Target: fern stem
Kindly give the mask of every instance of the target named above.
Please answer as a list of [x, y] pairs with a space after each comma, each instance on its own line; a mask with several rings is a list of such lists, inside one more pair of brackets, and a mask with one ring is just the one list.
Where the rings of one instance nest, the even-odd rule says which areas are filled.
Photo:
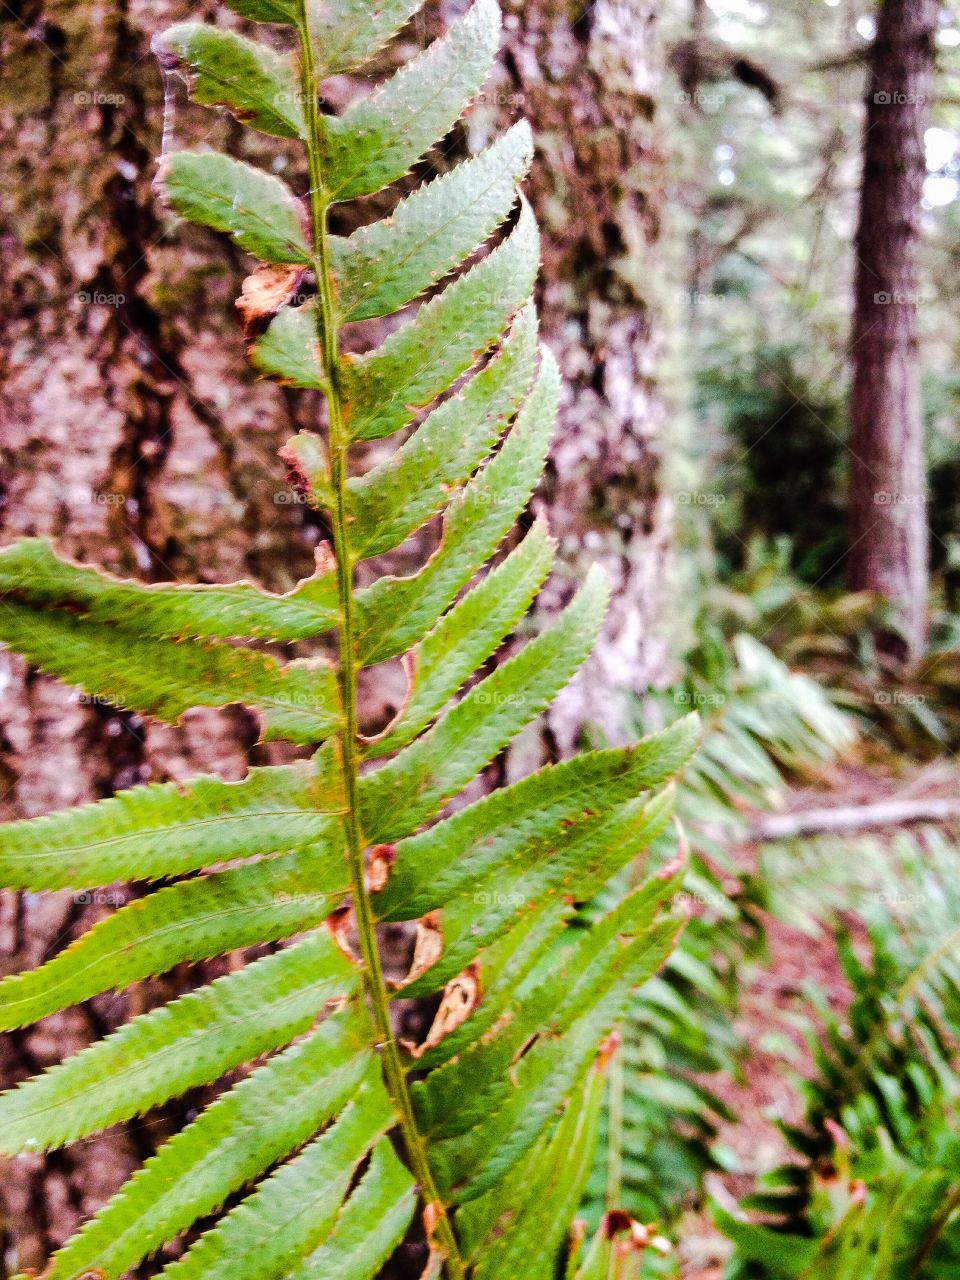
[[318, 107], [319, 85], [305, 0], [300, 0], [298, 26], [305, 108], [315, 263], [318, 290], [317, 329], [327, 384], [329, 427], [329, 458], [333, 504], [331, 515], [340, 611], [338, 676], [343, 714], [339, 736], [346, 805], [345, 826], [349, 872], [363, 965], [363, 982], [384, 1067], [385, 1082], [397, 1112], [407, 1156], [423, 1200], [434, 1213], [433, 1235], [444, 1256], [447, 1280], [464, 1280], [466, 1271], [446, 1208], [440, 1197], [416, 1121], [405, 1071], [390, 1022], [389, 1003], [376, 937], [374, 916], [365, 881], [364, 841], [359, 822], [358, 777], [357, 675], [353, 636], [353, 569], [348, 542], [345, 502], [349, 440], [338, 377], [339, 325], [332, 283], [328, 235], [329, 198], [326, 193], [321, 155], [321, 124]]
[[608, 1149], [607, 1182], [605, 1203], [608, 1212], [622, 1207], [622, 1161], [624, 1137], [624, 1092], [625, 1084], [623, 1058], [624, 1049], [621, 1043], [612, 1055], [608, 1070]]

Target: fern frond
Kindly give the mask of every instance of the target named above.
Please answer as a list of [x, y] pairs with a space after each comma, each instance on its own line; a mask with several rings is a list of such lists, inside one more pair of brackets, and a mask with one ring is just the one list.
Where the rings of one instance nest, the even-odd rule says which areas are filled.
[[[318, 74], [325, 76], [355, 69], [374, 57], [422, 6], [424, 0], [382, 0], [372, 9], [367, 0], [340, 0], [336, 5], [309, 8], [306, 15], [310, 33], [319, 58]], [[235, 9], [240, 4], [256, 7], [263, 0], [229, 0]], [[285, 5], [297, 12], [296, 0], [281, 0]], [[269, 5], [274, 0], [265, 0]]]
[[266, 958], [139, 1017], [60, 1064], [0, 1095], [0, 1151], [4, 1154], [52, 1149], [139, 1114], [197, 1085], [209, 1083], [236, 1066], [284, 1044], [307, 1031], [324, 1003], [349, 991], [355, 976], [349, 963], [326, 933], [314, 933], [296, 946]]
[[119, 1277], [203, 1216], [219, 1208], [231, 1194], [252, 1181], [311, 1138], [353, 1096], [367, 1070], [370, 1057], [368, 1028], [350, 1009], [335, 1014], [303, 1040], [268, 1061], [220, 1097], [162, 1147], [50, 1262], [48, 1280], [66, 1280], [87, 1270], [99, 1269], [108, 1277]]
[[552, 1139], [538, 1150], [529, 1165], [460, 1210], [458, 1217], [467, 1256], [476, 1261], [476, 1280], [507, 1280], [521, 1274], [554, 1274], [560, 1254], [583, 1191], [594, 1150], [603, 1095], [604, 1071], [599, 1065], [591, 1069], [575, 1093]]
[[[960, 1261], [960, 1222], [956, 1172], [960, 1148], [956, 1120], [960, 1094], [960, 932], [957, 928], [956, 848], [954, 840], [933, 832], [900, 835], [884, 845], [882, 861], [868, 839], [847, 841], [843, 856], [850, 867], [837, 874], [837, 840], [807, 842], [802, 856], [801, 881], [815, 868], [822, 881], [834, 875], [833, 899], [838, 912], [852, 905], [844, 900], [844, 877], [850, 873], [868, 931], [868, 949], [855, 944], [844, 925], [835, 926], [838, 952], [853, 998], [842, 1019], [823, 1009], [823, 1026], [813, 1043], [815, 1071], [802, 1085], [803, 1121], [782, 1128], [794, 1151], [792, 1165], [765, 1178], [760, 1192], [744, 1199], [744, 1210], [763, 1212], [776, 1230], [716, 1213], [718, 1223], [758, 1275], [890, 1280], [905, 1274], [947, 1280]], [[806, 1270], [788, 1269], [768, 1239], [771, 1234], [781, 1241], [800, 1236], [809, 1241]], [[795, 841], [787, 849], [767, 852], [798, 857]], [[782, 863], [771, 857], [768, 876]]]
[[290, 190], [281, 180], [250, 165], [219, 153], [178, 151], [164, 159], [157, 181], [172, 209], [186, 219], [230, 235], [239, 246], [265, 262], [308, 266], [312, 257], [306, 242], [300, 205]]
[[540, 244], [535, 218], [528, 204], [522, 199], [519, 220], [507, 239], [478, 264], [420, 307], [414, 318], [395, 330], [377, 349], [365, 355], [345, 359], [344, 373], [348, 388], [348, 412], [351, 435], [356, 440], [380, 439], [407, 426], [417, 410], [425, 407], [472, 367], [479, 356], [487, 352], [505, 331], [511, 319], [531, 298], [539, 260]]
[[447, 508], [441, 545], [420, 572], [407, 578], [383, 577], [369, 587], [356, 592], [358, 661], [368, 667], [403, 653], [423, 637], [487, 558], [491, 557], [528, 502], [543, 469], [559, 397], [559, 374], [552, 358], [542, 352], [539, 378], [499, 452], [451, 501]]
[[500, 35], [500, 12], [494, 0], [476, 0], [472, 8], [450, 28], [449, 33], [411, 61], [380, 89], [352, 105], [340, 117], [326, 117], [324, 143], [327, 192], [339, 202], [375, 192], [402, 177], [408, 169], [454, 125], [470, 98], [479, 91], [493, 66]]
[[[555, 1270], [587, 1172], [598, 1121], [602, 1045], [632, 997], [670, 955], [681, 924], [668, 908], [679, 878], [654, 875], [593, 921], [575, 914], [654, 838], [663, 841], [676, 794], [668, 784], [694, 750], [696, 725], [684, 722], [637, 744], [554, 765], [450, 816], [443, 811], [550, 704], [585, 661], [602, 624], [609, 589], [594, 569], [556, 621], [520, 647], [510, 641], [551, 568], [555, 550], [541, 522], [492, 569], [488, 564], [529, 502], [544, 464], [561, 393], [557, 362], [539, 343], [533, 293], [540, 244], [534, 217], [518, 191], [533, 154], [525, 123], [399, 201], [389, 216], [334, 236], [330, 209], [400, 179], [448, 132], [489, 73], [501, 22], [495, 0], [480, 0], [399, 73], [337, 115], [321, 112], [322, 78], [361, 67], [419, 8], [415, 0], [229, 0], [240, 17], [280, 27], [268, 43], [195, 22], [177, 24], [154, 42], [165, 69], [184, 75], [195, 102], [226, 107], [241, 123], [304, 148], [307, 190], [225, 154], [186, 150], [164, 156], [157, 183], [170, 208], [271, 265], [243, 287], [253, 364], [284, 383], [324, 392], [324, 431], [302, 431], [281, 450], [331, 534], [315, 574], [281, 597], [251, 587], [140, 586], [61, 559], [36, 540], [0, 553], [0, 638], [48, 672], [114, 704], [174, 722], [190, 707], [244, 704], [260, 716], [263, 738], [320, 746], [311, 762], [253, 771], [239, 784], [210, 779], [140, 788], [92, 807], [0, 828], [0, 886], [47, 889], [196, 875], [132, 901], [35, 971], [0, 981], [0, 1026], [21, 1026], [84, 998], [225, 952], [280, 942], [281, 950], [136, 1018], [82, 1052], [0, 1096], [0, 1153], [53, 1148], [134, 1116], [200, 1085], [225, 1085], [215, 1101], [165, 1145], [46, 1268], [50, 1280], [120, 1276], [197, 1223], [203, 1231], [162, 1273], [174, 1280], [374, 1280], [422, 1206], [432, 1275], [502, 1277], [533, 1258], [537, 1275]], [[358, 672], [402, 656], [408, 693], [392, 723], [374, 738], [358, 731]], [[377, 924], [418, 920], [418, 941], [407, 982], [385, 981]], [[443, 529], [435, 552], [410, 577], [376, 576], [377, 563], [435, 518]], [[390, 1001], [443, 990], [422, 1045], [397, 1042]], [[359, 357], [342, 351], [341, 328], [405, 310], [380, 346]], [[407, 437], [358, 474], [352, 448], [413, 426]], [[329, 633], [336, 643], [291, 660], [266, 648]], [[257, 285], [276, 284], [273, 318], [258, 313]], [[273, 1054], [231, 1089], [223, 1076]], [[506, 641], [513, 656], [482, 671]], [[301, 282], [316, 295], [292, 304]]]
[[319, 743], [331, 734], [339, 722], [335, 670], [325, 660], [294, 662], [283, 665], [267, 655], [223, 644], [154, 639], [124, 627], [98, 623], [62, 610], [45, 610], [5, 601], [0, 618], [0, 639], [46, 672], [83, 689], [85, 693], [117, 707], [149, 715], [175, 725], [186, 710], [199, 706], [218, 707], [241, 703], [261, 713], [264, 741], [284, 737], [296, 742]]
[[532, 307], [521, 312], [497, 356], [469, 381], [457, 396], [445, 401], [389, 460], [347, 483], [347, 504], [351, 554], [357, 561], [393, 550], [446, 504], [455, 488], [467, 480], [494, 448], [527, 393], [533, 379], [537, 347], [537, 319]]
[[[663, 832], [673, 812], [673, 793], [667, 792], [647, 802], [638, 799], [598, 817], [557, 829], [549, 840], [524, 848], [518, 855], [474, 879], [470, 888], [446, 895], [437, 906], [444, 934], [444, 955], [411, 985], [403, 989], [407, 998], [434, 991], [474, 962], [504, 928], [511, 928], [518, 919], [541, 903], [562, 895], [568, 886], [576, 885], [578, 895], [591, 896]], [[478, 903], [485, 909], [478, 918]]]
[[416, 1189], [410, 1174], [397, 1157], [388, 1139], [379, 1140], [373, 1151], [368, 1169], [341, 1209], [339, 1216], [328, 1237], [290, 1276], [290, 1280], [372, 1280], [403, 1238], [414, 1214], [416, 1205]]
[[200, 776], [184, 787], [169, 782], [138, 787], [71, 811], [0, 825], [0, 882], [5, 887], [44, 890], [106, 886], [121, 880], [153, 880], [182, 874], [224, 861], [299, 849], [333, 835], [332, 816], [343, 812], [343, 794], [330, 753], [319, 753], [313, 763], [253, 769], [243, 781], [232, 783]]
[[472, 689], [423, 736], [363, 781], [361, 808], [363, 827], [373, 841], [392, 841], [406, 836], [470, 781], [528, 722], [545, 709], [580, 667], [594, 645], [607, 597], [607, 582], [599, 571], [590, 573], [585, 584], [559, 620]]
[[518, 624], [553, 566], [553, 546], [543, 523], [536, 522], [519, 547], [440, 619], [423, 640], [410, 651], [406, 662], [408, 689], [401, 711], [384, 733], [367, 745], [365, 754], [368, 759], [399, 750], [420, 733]]
[[517, 199], [517, 184], [525, 175], [532, 160], [532, 141], [529, 126], [521, 121], [483, 152], [401, 201], [388, 221], [369, 224], [346, 238], [332, 238], [329, 247], [341, 321], [352, 322], [379, 317], [399, 310], [464, 262], [508, 216]]
[[357, 1090], [324, 1133], [262, 1183], [256, 1191], [225, 1216], [219, 1225], [203, 1235], [181, 1259], [167, 1265], [161, 1274], [180, 1280], [261, 1280], [286, 1275], [307, 1252], [321, 1246], [332, 1230], [358, 1164], [396, 1119], [377, 1063], [372, 1062]]
[[193, 99], [203, 105], [224, 106], [245, 123], [269, 135], [303, 139], [305, 123], [294, 62], [290, 55], [280, 55], [262, 44], [203, 23], [184, 22], [170, 28], [152, 42], [152, 48], [166, 71], [175, 70], [186, 76]]
[[574, 822], [609, 806], [619, 805], [665, 782], [685, 764], [696, 746], [698, 727], [691, 716], [629, 747], [586, 753], [570, 761], [549, 766], [507, 788], [495, 792], [422, 833], [397, 844], [395, 865], [388, 886], [375, 898], [379, 915], [388, 919], [411, 919], [426, 913], [500, 866], [510, 865], [525, 849], [535, 850], [539, 843], [547, 856], [554, 838]]
[[20, 1027], [109, 990], [117, 990], [169, 970], [179, 963], [205, 959], [249, 946], [285, 939], [319, 925], [340, 905], [350, 889], [340, 847], [332, 845], [194, 879], [129, 902], [38, 969], [0, 979], [0, 1031]]
[[132, 626], [137, 635], [166, 639], [227, 639], [239, 637], [262, 638], [278, 642], [292, 642], [318, 636], [333, 627], [339, 615], [335, 572], [328, 569], [304, 580], [284, 596], [272, 595], [242, 581], [227, 585], [145, 584], [124, 580], [56, 555], [49, 539], [28, 537], [0, 551], [0, 595], [7, 601], [45, 608], [66, 609], [95, 623]]

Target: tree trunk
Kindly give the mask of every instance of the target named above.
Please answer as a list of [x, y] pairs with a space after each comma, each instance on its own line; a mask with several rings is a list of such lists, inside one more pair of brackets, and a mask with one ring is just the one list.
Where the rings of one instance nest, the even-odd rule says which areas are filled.
[[[0, 279], [5, 392], [0, 420], [0, 544], [24, 535], [51, 535], [64, 553], [143, 580], [227, 581], [245, 576], [280, 592], [311, 571], [320, 523], [308, 509], [290, 501], [275, 450], [297, 427], [310, 425], [310, 406], [251, 376], [232, 305], [244, 273], [244, 257], [213, 234], [181, 225], [168, 237], [150, 187], [163, 126], [163, 88], [148, 46], [153, 33], [183, 16], [214, 18], [218, 7], [170, 0], [122, 0], [78, 6], [71, 0], [14, 0], [0, 23], [5, 80], [0, 96], [4, 150]], [[568, 383], [551, 478], [541, 498], [569, 566], [544, 606], [556, 607], [587, 560], [603, 559], [616, 587], [611, 624], [589, 681], [553, 720], [554, 749], [563, 751], [584, 721], [604, 716], [614, 736], [624, 732], [613, 694], [627, 684], [639, 690], [663, 668], [663, 644], [653, 640], [669, 531], [669, 505], [659, 492], [659, 435], [665, 415], [655, 372], [662, 341], [649, 302], [663, 182], [653, 119], [658, 67], [653, 4], [598, 1], [575, 23], [565, 2], [507, 5], [507, 49], [500, 75], [509, 103], [493, 99], [488, 124], [508, 109], [531, 117], [540, 148], [530, 193], [545, 229], [544, 336], [559, 354]], [[0, 652], [0, 820], [34, 815], [99, 798], [140, 782], [212, 772], [229, 779], [291, 753], [253, 745], [254, 725], [241, 710], [198, 711], [173, 730], [89, 702]], [[37, 1269], [184, 1117], [174, 1107], [46, 1159], [31, 1156], [0, 1164], [0, 1277]], [[110, 996], [6, 1038], [0, 1048], [0, 1087], [6, 1087], [80, 1048], [141, 1009], [193, 984], [197, 974], [186, 968], [129, 996]], [[64, 895], [0, 895], [0, 974], [35, 966], [112, 908], [113, 892], [91, 902]], [[176, 145], [202, 141], [257, 160], [259, 143], [223, 116], [177, 114]]]
[[937, 0], [884, 0], [879, 9], [867, 99], [852, 351], [854, 378], [851, 406], [852, 493], [850, 563], [850, 582], [852, 589], [876, 591], [891, 601], [903, 638], [892, 645], [907, 660], [916, 660], [924, 650], [927, 623], [928, 535], [925, 499], [925, 468], [917, 326], [919, 278], [920, 206], [925, 169], [924, 130], [934, 86], [935, 32], [938, 14]]
[[630, 697], [665, 679], [670, 669], [665, 618], [670, 572], [673, 505], [660, 484], [667, 410], [660, 368], [666, 346], [662, 304], [666, 293], [662, 215], [666, 194], [666, 164], [657, 106], [665, 73], [655, 0], [600, 0], [578, 7], [559, 0], [507, 3], [507, 93], [516, 95], [515, 108], [533, 123], [538, 152], [530, 187], [544, 236], [541, 302], [545, 337], [558, 356], [565, 381], [564, 400], [542, 499], [565, 562], [578, 578], [592, 561], [602, 562], [613, 584], [614, 599], [596, 654], [549, 718], [561, 751], [568, 751], [584, 724], [598, 725], [612, 742], [630, 737]]

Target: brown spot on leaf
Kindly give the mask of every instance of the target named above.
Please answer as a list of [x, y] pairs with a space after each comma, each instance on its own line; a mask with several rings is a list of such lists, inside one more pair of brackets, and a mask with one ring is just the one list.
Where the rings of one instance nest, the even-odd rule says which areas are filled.
[[326, 926], [339, 949], [353, 963], [359, 962], [360, 956], [354, 910], [351, 904], [339, 908], [330, 914], [326, 921]]
[[481, 995], [479, 972], [476, 964], [471, 966], [449, 982], [445, 988], [441, 1003], [426, 1037], [420, 1046], [405, 1045], [413, 1058], [420, 1058], [430, 1049], [434, 1048], [464, 1023], [478, 1003]]
[[622, 1040], [619, 1030], [614, 1029], [602, 1044], [601, 1043], [597, 1064], [600, 1071], [605, 1070], [607, 1066], [618, 1050], [621, 1046]]
[[674, 818], [674, 823], [677, 829], [678, 839], [678, 850], [676, 855], [656, 873], [658, 879], [667, 880], [679, 873], [683, 869], [689, 854], [689, 843], [683, 827], [678, 820]]
[[263, 264], [243, 281], [240, 297], [236, 300], [235, 305], [240, 314], [247, 335], [262, 327], [262, 322], [272, 317], [295, 293], [303, 277], [303, 269], [295, 265], [277, 265]]
[[392, 844], [381, 844], [373, 847], [370, 851], [367, 872], [367, 885], [370, 893], [379, 893], [386, 887], [396, 860], [396, 847]]
[[[622, 1258], [642, 1253], [649, 1247], [662, 1254], [672, 1252], [672, 1244], [662, 1236], [656, 1233], [656, 1224], [642, 1224], [622, 1210], [611, 1210], [606, 1213], [601, 1221], [600, 1232], [603, 1238], [615, 1242], [615, 1252], [617, 1257]], [[616, 1237], [627, 1237], [620, 1240]]]
[[318, 575], [325, 575], [336, 570], [337, 562], [329, 542], [323, 541], [316, 546], [314, 550], [315, 567]]
[[409, 972], [403, 982], [396, 985], [402, 987], [411, 984], [436, 963], [443, 953], [443, 937], [440, 927], [440, 913], [436, 911], [430, 913], [417, 922], [417, 930], [413, 956]]
[[442, 1214], [442, 1210], [439, 1204], [435, 1201], [431, 1201], [425, 1204], [423, 1211], [423, 1220], [425, 1232], [428, 1239], [432, 1240], [436, 1230], [437, 1225], [441, 1218]]

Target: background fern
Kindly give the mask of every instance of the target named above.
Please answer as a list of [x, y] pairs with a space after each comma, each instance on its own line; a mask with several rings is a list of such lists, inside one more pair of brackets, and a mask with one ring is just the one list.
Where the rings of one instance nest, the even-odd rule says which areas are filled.
[[[539, 256], [536, 226], [518, 191], [533, 149], [525, 124], [344, 238], [330, 231], [331, 208], [396, 182], [452, 125], [486, 78], [497, 48], [500, 15], [493, 0], [481, 0], [401, 72], [336, 117], [320, 112], [322, 79], [364, 66], [419, 7], [409, 0], [316, 7], [305, 0], [230, 0], [240, 17], [278, 26], [282, 48], [206, 24], [179, 23], [154, 41], [164, 70], [184, 76], [197, 103], [223, 106], [252, 129], [301, 144], [307, 170], [301, 197], [279, 177], [221, 153], [175, 150], [162, 158], [157, 190], [176, 214], [227, 235], [261, 262], [244, 284], [241, 306], [258, 369], [306, 392], [324, 392], [326, 433], [299, 432], [281, 452], [308, 501], [326, 516], [333, 545], [320, 548], [315, 574], [281, 597], [250, 585], [141, 587], [60, 558], [49, 543], [28, 539], [0, 553], [0, 638], [45, 671], [119, 707], [175, 723], [187, 708], [242, 703], [257, 715], [262, 740], [283, 739], [314, 753], [227, 784], [213, 778], [136, 788], [94, 806], [0, 828], [0, 885], [40, 892], [142, 881], [138, 896], [36, 971], [0, 981], [2, 1024], [9, 1029], [186, 962], [258, 948], [248, 963], [146, 1014], [0, 1097], [0, 1154], [56, 1150], [197, 1087], [222, 1082], [220, 1093], [48, 1262], [46, 1280], [119, 1277], [181, 1236], [185, 1249], [162, 1265], [163, 1275], [248, 1280], [375, 1277], [410, 1229], [430, 1274], [493, 1279], [559, 1267], [594, 1152], [611, 1028], [672, 950], [682, 921], [667, 910], [684, 873], [676, 858], [584, 920], [574, 913], [669, 828], [675, 796], [665, 785], [691, 754], [696, 726], [687, 719], [634, 746], [590, 752], [452, 812], [445, 808], [558, 693], [586, 659], [603, 617], [607, 586], [594, 571], [556, 622], [480, 680], [475, 675], [515, 629], [550, 571], [554, 548], [540, 523], [468, 591], [526, 506], [543, 466], [560, 389], [555, 361], [539, 343], [531, 294]], [[410, 688], [395, 721], [373, 737], [356, 720], [358, 673], [403, 655]], [[370, 563], [442, 514], [437, 550], [410, 577], [376, 576]], [[387, 983], [376, 936], [379, 923], [410, 921], [418, 931], [410, 974]], [[431, 996], [437, 1015], [420, 1044], [395, 1038], [391, 1001]], [[397, 313], [399, 323], [381, 347], [358, 357], [342, 350], [342, 327]], [[386, 460], [356, 475], [354, 449], [402, 431], [405, 439]]]
[[[790, 776], [814, 775], [837, 758], [856, 739], [852, 725], [815, 684], [793, 672], [747, 634], [727, 642], [708, 625], [685, 660], [684, 682], [647, 699], [638, 722], [650, 726], [695, 706], [704, 717], [703, 739], [678, 788], [677, 808], [692, 849], [681, 898], [691, 918], [663, 971], [634, 996], [620, 1030], [622, 1047], [601, 1118], [601, 1140], [584, 1207], [586, 1219], [595, 1227], [613, 1205], [675, 1237], [682, 1234], [682, 1214], [701, 1203], [706, 1173], [736, 1170], [736, 1160], [718, 1136], [723, 1123], [738, 1120], [712, 1082], [739, 1077], [749, 1049], [737, 1027], [745, 962], [763, 962], [767, 935], [762, 910], [769, 908], [773, 886], [793, 883], [795, 871], [771, 866], [766, 874], [748, 875], [732, 854], [747, 835], [750, 813], [782, 804]], [[630, 887], [628, 869], [583, 914], [588, 921]], [[648, 1249], [642, 1274], [677, 1274], [675, 1258], [660, 1262]], [[653, 847], [648, 858], [669, 858], [669, 850]]]
[[743, 1201], [744, 1216], [717, 1207], [717, 1220], [737, 1246], [731, 1277], [823, 1277], [845, 1280], [859, 1274], [878, 1280], [910, 1275], [932, 1280], [955, 1274], [960, 1251], [957, 1221], [958, 1045], [960, 1041], [960, 934], [957, 929], [956, 840], [934, 828], [889, 838], [829, 839], [774, 845], [765, 851], [768, 906], [805, 928], [813, 929], [814, 885], [820, 885], [814, 910], [822, 915], [825, 883], [832, 888], [837, 946], [851, 994], [851, 1005], [839, 1016], [808, 991], [822, 1023], [811, 1035], [815, 1073], [799, 1085], [804, 1103], [803, 1123], [783, 1127], [794, 1153], [790, 1163], [764, 1177], [760, 1190]]

